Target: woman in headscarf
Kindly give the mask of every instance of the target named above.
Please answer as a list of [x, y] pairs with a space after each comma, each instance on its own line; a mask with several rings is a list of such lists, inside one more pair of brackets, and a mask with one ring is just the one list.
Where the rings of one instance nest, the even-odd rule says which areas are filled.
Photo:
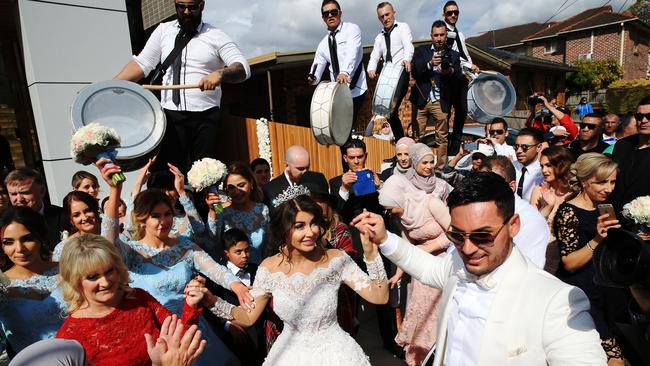
[[[443, 201], [451, 189], [446, 182], [436, 178], [426, 177], [428, 168], [433, 169], [433, 155], [427, 145], [417, 144], [425, 146], [427, 151], [414, 145], [415, 149], [410, 151], [414, 166], [420, 165], [419, 172], [413, 169], [405, 175], [394, 175], [385, 182], [380, 192], [379, 203], [394, 216], [399, 218], [404, 237], [419, 248], [434, 255], [443, 255], [449, 243], [444, 232], [451, 222], [448, 209]], [[396, 339], [397, 343], [404, 348], [408, 365], [420, 365], [430, 348], [435, 342], [437, 323], [437, 305], [440, 295], [440, 291], [424, 285], [413, 278], [410, 283], [405, 317]], [[397, 282], [396, 278], [403, 271], [399, 271], [389, 282], [392, 287]]]
[[414, 144], [416, 144], [414, 140], [408, 137], [402, 137], [396, 142], [395, 147], [395, 155], [394, 160], [390, 167], [382, 171], [380, 178], [382, 181], [386, 181], [389, 177], [395, 174], [405, 174], [411, 167], [411, 161], [409, 155], [409, 147]]

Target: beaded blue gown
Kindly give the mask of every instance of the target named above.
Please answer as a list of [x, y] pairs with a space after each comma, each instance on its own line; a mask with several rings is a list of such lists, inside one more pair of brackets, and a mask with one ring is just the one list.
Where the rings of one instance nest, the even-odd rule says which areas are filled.
[[217, 217], [216, 221], [210, 217], [208, 219], [208, 228], [211, 235], [217, 238], [216, 241], [220, 243], [220, 235], [229, 229], [236, 228], [242, 231], [248, 236], [250, 247], [250, 263], [260, 264], [264, 256], [264, 247], [268, 239], [269, 225], [270, 218], [268, 207], [262, 203], [257, 203], [253, 209], [249, 211], [241, 211], [227, 206]]
[[[0, 298], [0, 327], [8, 342], [16, 353], [28, 346], [38, 341], [55, 337], [56, 333], [64, 321], [67, 306], [64, 300], [59, 286], [58, 267], [54, 268], [40, 275], [35, 275], [25, 280], [12, 280], [8, 288], [8, 293], [4, 298]], [[4, 346], [0, 346], [0, 354], [3, 350]]]
[[[104, 216], [102, 223], [102, 233], [108, 238], [117, 238], [115, 242], [129, 270], [129, 274], [132, 281], [131, 287], [144, 289], [169, 310], [180, 316], [183, 308], [184, 300], [183, 292], [186, 284], [190, 281], [194, 273], [199, 273], [209, 278], [220, 286], [230, 289], [231, 283], [239, 281], [227, 268], [215, 262], [210, 256], [187, 237], [182, 235], [177, 238], [178, 244], [170, 248], [157, 249], [135, 241], [123, 241], [116, 237], [119, 230], [119, 222], [113, 218]], [[209, 327], [203, 316], [199, 325], [207, 344], [205, 349], [195, 364], [200, 366], [229, 365], [239, 365], [237, 359]]]

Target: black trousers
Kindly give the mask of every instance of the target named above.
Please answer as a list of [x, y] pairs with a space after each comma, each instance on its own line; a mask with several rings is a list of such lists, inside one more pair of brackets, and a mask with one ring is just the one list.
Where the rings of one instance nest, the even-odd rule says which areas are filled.
[[467, 105], [467, 101], [468, 85], [466, 80], [463, 80], [463, 84], [459, 88], [459, 90], [454, 92], [451, 104], [454, 108], [453, 132], [449, 135], [447, 155], [452, 156], [457, 154], [460, 148], [462, 137], [462, 133], [467, 115], [468, 108]]
[[202, 112], [164, 110], [167, 122], [167, 126], [155, 166], [151, 169], [154, 171], [167, 170], [167, 162], [177, 166], [185, 174], [189, 169], [194, 161], [207, 157], [217, 158], [217, 144], [218, 130], [221, 118], [220, 107], [214, 107]]
[[401, 121], [399, 117], [399, 111], [402, 101], [406, 94], [408, 90], [409, 84], [409, 73], [404, 69], [400, 77], [400, 89], [396, 90], [397, 102], [395, 107], [391, 113], [389, 121], [394, 137], [396, 141], [405, 136], [403, 128]]
[[[367, 91], [357, 97], [353, 97], [353, 127], [357, 125], [357, 119], [366, 97]], [[343, 158], [346, 152], [344, 151], [342, 146], [340, 147], [341, 155], [341, 161], [343, 169], [343, 172], [347, 172], [349, 169]], [[351, 130], [348, 139], [348, 141], [351, 137]]]

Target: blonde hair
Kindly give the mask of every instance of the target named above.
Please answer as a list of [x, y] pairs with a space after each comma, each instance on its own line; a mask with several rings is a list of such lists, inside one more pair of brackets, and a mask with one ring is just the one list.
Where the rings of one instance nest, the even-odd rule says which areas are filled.
[[376, 115], [373, 120], [374, 121], [373, 130], [373, 134], [380, 134], [382, 127], [385, 123], [389, 123], [387, 118], [383, 116], [377, 115]]
[[569, 184], [574, 193], [579, 193], [583, 191], [583, 184], [590, 178], [594, 177], [599, 181], [607, 179], [611, 174], [618, 171], [618, 167], [617, 163], [607, 156], [600, 153], [587, 153], [580, 155], [575, 163], [571, 165], [571, 170]]
[[62, 290], [64, 299], [68, 304], [68, 313], [71, 313], [78, 309], [86, 300], [81, 287], [82, 280], [88, 275], [94, 273], [101, 268], [113, 267], [117, 273], [119, 278], [119, 286], [122, 288], [127, 288], [130, 281], [129, 277], [128, 270], [117, 248], [105, 238], [99, 235], [89, 234], [85, 234], [71, 239], [66, 243], [61, 255], [59, 264]]

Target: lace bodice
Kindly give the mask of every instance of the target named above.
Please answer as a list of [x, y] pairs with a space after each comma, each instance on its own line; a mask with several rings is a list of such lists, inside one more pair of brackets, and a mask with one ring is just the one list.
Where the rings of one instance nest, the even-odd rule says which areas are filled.
[[212, 236], [217, 237], [218, 242], [220, 234], [232, 228], [236, 228], [243, 231], [248, 236], [251, 248], [250, 258], [250, 262], [257, 264], [261, 263], [263, 255], [263, 248], [266, 241], [269, 229], [269, 210], [267, 206], [261, 203], [257, 203], [253, 209], [249, 211], [240, 211], [227, 206], [218, 217], [216, 221], [210, 217], [208, 220], [208, 228]]
[[63, 322], [67, 306], [63, 300], [62, 292], [59, 287], [58, 266], [40, 275], [36, 275], [24, 280], [12, 280], [8, 288], [8, 295], [0, 301], [0, 327], [13, 349], [17, 352], [37, 341], [54, 337], [57, 331]]
[[345, 282], [349, 286], [357, 291], [370, 286], [371, 280], [369, 276], [361, 270], [347, 254], [341, 252], [341, 255], [331, 258], [327, 267], [318, 268], [308, 274], [296, 273], [288, 276], [282, 272], [270, 272], [265, 267], [259, 266], [251, 295], [260, 296], [265, 293], [273, 296], [274, 310], [284, 323], [285, 329], [289, 327], [302, 332], [315, 332], [328, 328], [337, 323], [337, 304], [338, 292], [341, 282]]

